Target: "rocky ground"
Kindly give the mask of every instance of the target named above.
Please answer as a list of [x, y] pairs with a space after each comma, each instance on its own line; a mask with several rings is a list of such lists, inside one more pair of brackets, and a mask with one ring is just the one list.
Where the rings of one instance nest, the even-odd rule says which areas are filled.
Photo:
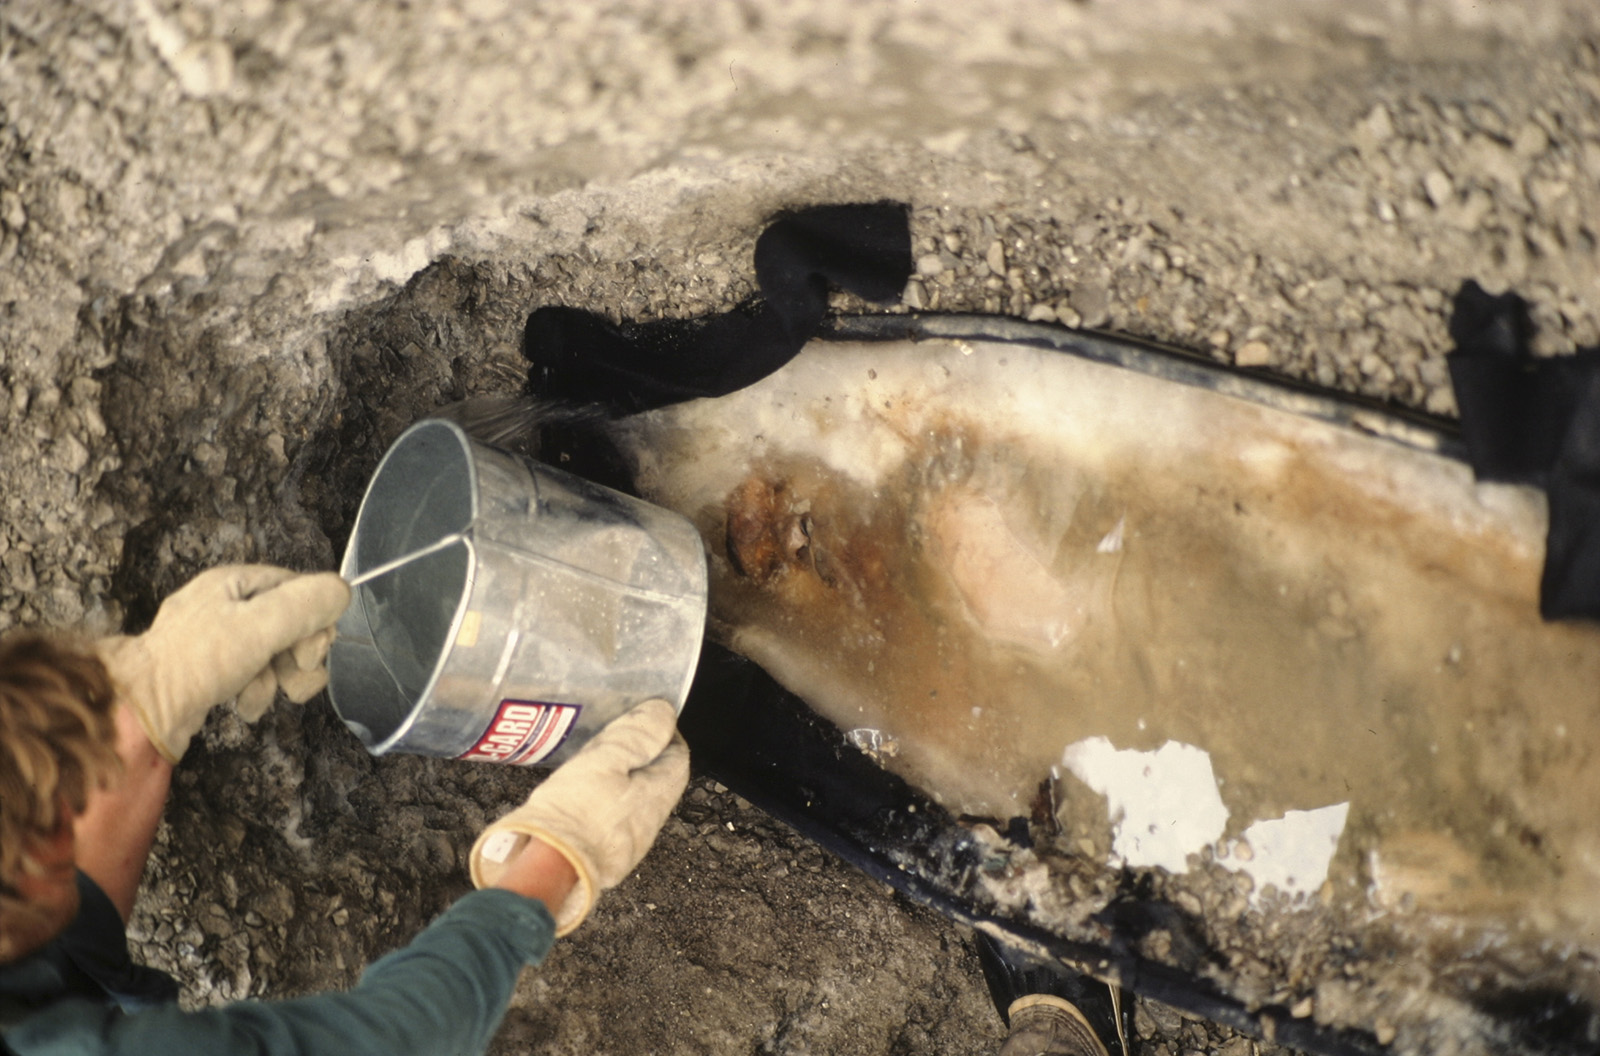
[[[332, 568], [376, 456], [408, 422], [455, 398], [518, 387], [520, 324], [538, 304], [575, 304], [621, 318], [678, 317], [727, 307], [751, 292], [750, 249], [769, 215], [797, 204], [890, 197], [911, 203], [917, 267], [905, 304], [1110, 329], [1448, 416], [1448, 300], [1465, 277], [1530, 298], [1545, 353], [1600, 343], [1600, 13], [1584, 1], [1352, 0], [885, 3], [549, 3], [455, 0], [377, 6], [350, 0], [10, 0], [0, 14], [0, 626], [114, 628], [148, 619], [158, 598], [205, 565], [240, 559]], [[1001, 1035], [966, 934], [834, 861], [707, 781], [698, 780], [645, 865], [521, 989], [496, 1052], [990, 1053]], [[254, 730], [221, 713], [184, 761], [132, 932], [145, 958], [179, 974], [194, 1004], [344, 985], [467, 887], [462, 855], [483, 822], [525, 794], [530, 775], [410, 758], [371, 760], [321, 703], [277, 709]], [[1249, 1053], [1273, 1048], [1147, 1005], [1139, 1020], [1144, 1053]], [[1424, 1036], [1400, 1036], [1402, 1048], [1441, 1047]]]

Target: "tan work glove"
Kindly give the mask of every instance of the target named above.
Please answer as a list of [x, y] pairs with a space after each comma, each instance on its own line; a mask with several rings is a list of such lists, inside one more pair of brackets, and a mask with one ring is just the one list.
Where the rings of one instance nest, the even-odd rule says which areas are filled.
[[216, 567], [197, 576], [163, 602], [150, 629], [142, 635], [112, 637], [96, 642], [96, 651], [106, 666], [120, 699], [134, 711], [150, 741], [167, 761], [176, 764], [215, 704], [237, 697], [237, 708], [245, 721], [256, 722], [273, 702], [278, 688], [298, 704], [310, 699], [327, 684], [325, 661], [335, 624], [349, 603], [350, 589], [336, 573], [301, 574], [264, 564]]
[[689, 747], [676, 730], [676, 713], [669, 701], [648, 700], [614, 721], [543, 782], [522, 805], [484, 829], [469, 855], [472, 880], [479, 889], [492, 885], [531, 837], [545, 841], [570, 861], [579, 878], [575, 888], [555, 914], [558, 938], [576, 929], [590, 912], [600, 892], [619, 884], [642, 859], [686, 787], [689, 770]]

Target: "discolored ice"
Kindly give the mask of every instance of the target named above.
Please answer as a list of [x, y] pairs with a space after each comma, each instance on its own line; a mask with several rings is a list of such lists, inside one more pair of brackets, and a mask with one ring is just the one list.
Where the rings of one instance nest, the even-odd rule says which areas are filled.
[[[1600, 826], [1589, 807], [1600, 795], [1595, 687], [1600, 681], [1600, 638], [1592, 628], [1541, 622], [1536, 608], [1546, 510], [1535, 490], [1475, 483], [1465, 465], [1436, 454], [1257, 403], [1058, 353], [1003, 343], [929, 341], [921, 343], [815, 344], [778, 374], [738, 394], [647, 414], [629, 422], [628, 442], [645, 496], [694, 518], [711, 550], [713, 631], [845, 729], [872, 729], [898, 747], [876, 758], [961, 814], [1026, 817], [1042, 780], [1095, 781], [1080, 764], [1095, 754], [1193, 752], [1214, 772], [1213, 810], [1181, 780], [1145, 773], [1143, 852], [1125, 830], [1136, 803], [1102, 780], [1108, 815], [1069, 822], [1117, 831], [1114, 858], [1182, 873], [1188, 855], [1255, 856], [1256, 886], [1302, 897], [1311, 891], [1354, 912], [1391, 909], [1484, 930], [1530, 951], [1600, 924]], [[1193, 831], [1151, 850], [1160, 820]], [[1321, 858], [1330, 881], [1284, 861]]]

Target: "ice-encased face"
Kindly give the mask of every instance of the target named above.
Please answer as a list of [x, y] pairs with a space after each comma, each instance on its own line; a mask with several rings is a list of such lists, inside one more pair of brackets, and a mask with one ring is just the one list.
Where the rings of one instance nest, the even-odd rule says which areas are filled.
[[777, 375], [730, 397], [681, 405], [631, 420], [625, 437], [643, 494], [696, 520], [711, 550], [713, 630], [844, 729], [869, 728], [896, 748], [881, 761], [958, 812], [1003, 817], [1025, 813], [1070, 746], [1101, 737], [1116, 749], [1154, 751], [1170, 740], [1208, 753], [1227, 814], [1225, 841], [1258, 823], [1350, 803], [1332, 872], [1342, 891], [1385, 904], [1433, 900], [1451, 912], [1515, 910], [1543, 931], [1598, 917], [1600, 771], [1586, 764], [1599, 746], [1600, 635], [1587, 627], [1542, 623], [1536, 608], [1545, 514], [1541, 495], [1528, 489], [1478, 485], [1458, 462], [1254, 403], [1053, 352], [996, 342], [815, 344]]

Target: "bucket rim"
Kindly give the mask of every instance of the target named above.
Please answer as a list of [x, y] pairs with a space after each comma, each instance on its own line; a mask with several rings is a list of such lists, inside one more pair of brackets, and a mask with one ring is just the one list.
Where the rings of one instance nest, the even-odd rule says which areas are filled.
[[424, 418], [407, 427], [388, 447], [369, 478], [355, 517], [340, 566], [340, 576], [348, 581], [367, 570], [355, 568], [356, 550], [354, 546], [378, 481], [383, 477], [385, 469], [396, 455], [415, 434], [441, 427], [450, 433], [465, 457], [468, 476], [469, 514], [463, 536], [467, 534], [478, 518], [480, 504], [478, 470], [471, 440], [459, 424], [443, 418]]
[[466, 576], [444, 642], [426, 683], [411, 705], [404, 718], [397, 724], [389, 736], [368, 746], [369, 752], [375, 756], [386, 754], [399, 745], [408, 736], [420, 717], [430, 699], [457, 641], [476, 584], [477, 562], [477, 546], [469, 533], [463, 533], [458, 541], [467, 551]]
[[[340, 577], [348, 581], [361, 575], [364, 570], [356, 567], [357, 551], [355, 544], [377, 484], [391, 460], [418, 434], [443, 428], [453, 439], [464, 457], [468, 478], [468, 518], [456, 541], [467, 548], [466, 574], [444, 642], [424, 687], [411, 702], [404, 717], [385, 738], [364, 745], [373, 756], [386, 754], [399, 745], [411, 731], [432, 694], [458, 637], [476, 582], [478, 553], [472, 532], [480, 511], [479, 472], [472, 441], [459, 424], [444, 418], [425, 418], [413, 423], [390, 444], [371, 475], [356, 514], [340, 568]], [[335, 695], [330, 691], [329, 698], [337, 717], [345, 723], [346, 717]]]

